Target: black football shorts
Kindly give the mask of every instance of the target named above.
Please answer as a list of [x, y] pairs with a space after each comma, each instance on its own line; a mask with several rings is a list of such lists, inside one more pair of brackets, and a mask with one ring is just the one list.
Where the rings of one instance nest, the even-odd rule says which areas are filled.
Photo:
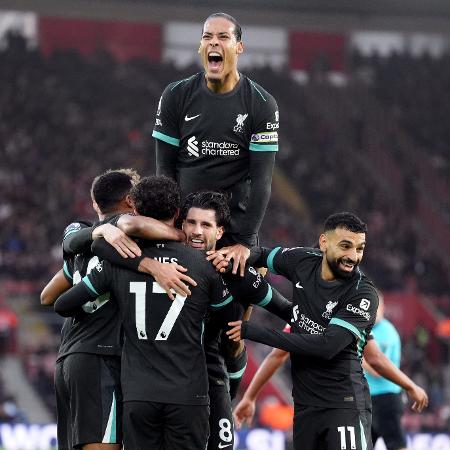
[[373, 450], [371, 435], [371, 410], [342, 409], [322, 408], [317, 407], [294, 405], [294, 422], [293, 437], [295, 450]]
[[91, 443], [122, 443], [122, 397], [120, 387], [120, 358], [116, 357], [81, 353], [75, 353], [67, 356], [56, 364], [55, 373], [55, 383], [57, 414], [57, 427], [58, 449], [63, 450], [70, 449]]
[[206, 405], [183, 405], [144, 401], [125, 401], [124, 406], [124, 448], [132, 450], [202, 450], [206, 448], [209, 432], [208, 417], [210, 408]]
[[210, 384], [209, 390], [210, 406], [210, 415], [209, 419], [210, 435], [208, 442], [208, 450], [226, 449], [231, 450], [234, 448], [234, 435], [232, 411], [231, 400], [229, 392], [226, 385], [216, 385]]

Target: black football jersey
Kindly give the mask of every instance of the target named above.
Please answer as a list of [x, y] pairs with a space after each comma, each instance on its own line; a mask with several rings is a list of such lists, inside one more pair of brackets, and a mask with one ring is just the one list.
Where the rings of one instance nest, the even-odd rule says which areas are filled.
[[[273, 293], [272, 288], [269, 284], [259, 272], [251, 266], [247, 266], [243, 277], [229, 273], [223, 275], [222, 279], [224, 291], [223, 296], [232, 302], [225, 316], [222, 311], [213, 311], [218, 308], [213, 307], [211, 312], [208, 316], [205, 328], [205, 351], [208, 370], [209, 382], [218, 385], [228, 385], [230, 375], [227, 370], [224, 356], [221, 344], [221, 339], [228, 339], [228, 337], [223, 335], [223, 331], [230, 329], [227, 322], [241, 320], [245, 309], [250, 305], [254, 305], [266, 308], [271, 302]], [[245, 372], [245, 365], [241, 370]]]
[[273, 249], [262, 249], [262, 255], [257, 262], [265, 264], [271, 272], [283, 275], [292, 282], [293, 288], [292, 300], [291, 333], [322, 334], [328, 326], [333, 325], [345, 328], [353, 334], [355, 340], [330, 360], [312, 356], [302, 356], [291, 353], [293, 388], [293, 397], [295, 402], [304, 405], [332, 408], [343, 408], [366, 409], [370, 404], [369, 389], [361, 367], [361, 359], [364, 347], [375, 321], [378, 304], [377, 290], [369, 279], [358, 267], [351, 278], [326, 281], [321, 278], [322, 253], [318, 249], [297, 247], [293, 248], [284, 248], [278, 247]]
[[[87, 353], [116, 356], [121, 356], [121, 329], [117, 303], [110, 301], [110, 294], [106, 292], [93, 300], [86, 298], [86, 302], [73, 317], [65, 318], [61, 334], [61, 342], [58, 354], [58, 360], [72, 353]], [[73, 285], [78, 284], [86, 274], [90, 273], [100, 262], [98, 257], [89, 252], [75, 255], [64, 255], [64, 264], [63, 271], [66, 278]], [[87, 227], [86, 223], [74, 222], [67, 227], [64, 233], [64, 238], [75, 232]], [[101, 223], [114, 221], [116, 217], [113, 217]]]
[[137, 401], [142, 400], [176, 404], [199, 405], [208, 403], [208, 382], [203, 344], [204, 336], [204, 322], [209, 306], [220, 308], [231, 303], [232, 299], [224, 289], [220, 276], [206, 260], [203, 253], [175, 242], [148, 242], [142, 253], [163, 263], [175, 262], [188, 268], [188, 274], [197, 281], [197, 286], [191, 288], [192, 295], [186, 298], [177, 295], [175, 301], [170, 301], [165, 292], [149, 275], [128, 270], [111, 264], [105, 261], [94, 269], [83, 281], [92, 292], [99, 295], [109, 290], [118, 301], [124, 328], [125, 336], [122, 358], [122, 385], [124, 401]]
[[[235, 221], [240, 219], [236, 214], [245, 212], [250, 189], [250, 152], [278, 152], [278, 138], [279, 118], [278, 109], [275, 99], [260, 86], [241, 73], [239, 83], [232, 91], [224, 94], [214, 94], [207, 88], [204, 73], [200, 72], [186, 79], [172, 83], [165, 89], [159, 102], [153, 134], [155, 138], [173, 145], [178, 153], [177, 170], [176, 178], [182, 190], [183, 196], [201, 190], [221, 190], [229, 193], [232, 216]], [[235, 230], [227, 230], [233, 233], [241, 230]]]

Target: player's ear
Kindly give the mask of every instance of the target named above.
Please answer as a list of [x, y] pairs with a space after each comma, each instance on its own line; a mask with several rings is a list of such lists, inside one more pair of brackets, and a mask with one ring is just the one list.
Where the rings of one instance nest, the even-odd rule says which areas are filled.
[[327, 245], [327, 240], [326, 233], [325, 235], [324, 233], [320, 235], [319, 240], [319, 245], [320, 249], [322, 252], [326, 251]]
[[216, 239], [218, 240], [223, 236], [224, 232], [224, 228], [223, 226], [219, 226], [217, 229], [216, 235]]
[[244, 51], [244, 45], [242, 41], [240, 41], [237, 43], [236, 50], [237, 54], [242, 54]]
[[97, 215], [98, 215], [102, 214], [100, 209], [96, 201], [94, 200], [92, 200], [92, 206], [95, 211], [96, 211]]
[[133, 209], [134, 209], [134, 203], [130, 195], [126, 195], [125, 200], [125, 204], [126, 202], [127, 206]]

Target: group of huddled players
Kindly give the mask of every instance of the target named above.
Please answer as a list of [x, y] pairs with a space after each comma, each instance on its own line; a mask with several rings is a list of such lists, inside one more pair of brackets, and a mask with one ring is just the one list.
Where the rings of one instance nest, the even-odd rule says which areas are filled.
[[[78, 221], [67, 226], [63, 239], [64, 265], [42, 292], [41, 300], [65, 317], [55, 375], [59, 449], [124, 449], [131, 450], [193, 450], [234, 448], [231, 401], [246, 367], [245, 337], [291, 353], [294, 407], [294, 446], [296, 450], [371, 449], [371, 398], [360, 362], [376, 316], [379, 296], [373, 284], [359, 268], [366, 244], [366, 225], [354, 214], [346, 212], [329, 215], [320, 236], [318, 248], [259, 248], [257, 235], [270, 197], [272, 174], [278, 143], [279, 112], [276, 102], [267, 91], [237, 70], [237, 60], [244, 49], [240, 24], [225, 12], [209, 15], [203, 26], [199, 52], [204, 70], [186, 79], [172, 83], [164, 90], [157, 108], [153, 136], [156, 141], [157, 175], [140, 179], [131, 169], [110, 170], [94, 179], [90, 194], [99, 220], [94, 224]], [[263, 307], [291, 325], [290, 333], [258, 327], [248, 321], [252, 305]], [[257, 268], [266, 268], [292, 281], [292, 299], [287, 300], [270, 286]], [[406, 381], [376, 350], [379, 372], [406, 386]], [[411, 397], [423, 407], [427, 399], [417, 389]]]

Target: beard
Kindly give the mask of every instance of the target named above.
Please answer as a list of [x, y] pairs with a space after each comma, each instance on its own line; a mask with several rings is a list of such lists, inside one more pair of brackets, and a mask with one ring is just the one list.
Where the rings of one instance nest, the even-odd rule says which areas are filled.
[[[327, 262], [329, 267], [333, 274], [337, 279], [347, 279], [351, 278], [354, 274], [357, 267], [360, 263], [349, 259], [350, 258], [341, 258], [330, 260], [327, 257]], [[354, 268], [350, 271], [344, 271], [340, 266], [341, 262], [343, 264], [348, 263], [352, 263]]]

